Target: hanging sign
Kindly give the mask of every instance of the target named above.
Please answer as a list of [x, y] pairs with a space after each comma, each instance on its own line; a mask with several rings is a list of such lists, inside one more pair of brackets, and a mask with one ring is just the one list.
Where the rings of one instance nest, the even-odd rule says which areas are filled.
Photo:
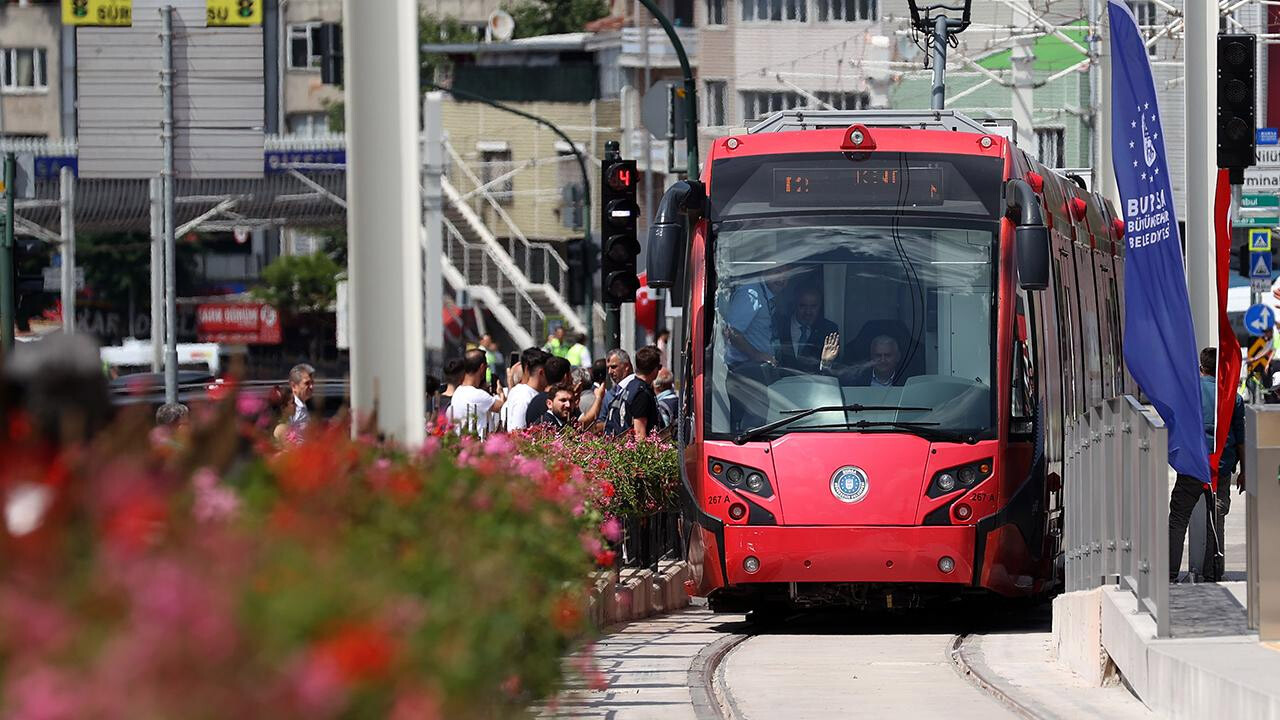
[[66, 26], [132, 27], [132, 0], [62, 0], [62, 23]]
[[243, 27], [261, 25], [263, 21], [263, 11], [262, 0], [206, 0], [207, 12], [207, 27]]

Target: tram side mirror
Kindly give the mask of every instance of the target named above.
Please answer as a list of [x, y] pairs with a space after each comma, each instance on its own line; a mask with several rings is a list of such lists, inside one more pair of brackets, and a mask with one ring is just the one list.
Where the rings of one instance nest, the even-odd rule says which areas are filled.
[[1027, 291], [1047, 289], [1049, 280], [1049, 231], [1044, 225], [1028, 226], [1016, 226], [1016, 238], [1015, 248], [1020, 286]]
[[1015, 223], [1015, 250], [1020, 286], [1026, 290], [1043, 290], [1048, 288], [1050, 247], [1048, 230], [1044, 223], [1038, 195], [1024, 179], [1017, 178], [1007, 181], [1005, 187], [1006, 217]]
[[660, 202], [649, 230], [648, 244], [647, 284], [653, 288], [672, 288], [679, 278], [680, 265], [685, 253], [688, 239], [687, 226], [700, 216], [705, 202], [705, 191], [702, 183], [695, 181], [682, 181], [674, 184], [665, 192]]

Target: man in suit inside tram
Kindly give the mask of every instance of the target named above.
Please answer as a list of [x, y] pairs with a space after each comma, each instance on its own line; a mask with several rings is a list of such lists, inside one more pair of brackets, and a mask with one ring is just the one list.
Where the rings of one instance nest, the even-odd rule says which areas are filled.
[[803, 287], [797, 291], [793, 309], [789, 315], [774, 319], [774, 325], [778, 333], [778, 351], [777, 360], [780, 367], [815, 374], [819, 369], [822, 349], [828, 339], [834, 337], [838, 340], [838, 328], [834, 323], [822, 316], [822, 298], [820, 289], [815, 286]]
[[835, 335], [826, 337], [820, 357], [819, 369], [839, 378], [841, 385], [859, 387], [886, 387], [903, 386], [909, 374], [901, 365], [902, 356], [898, 341], [890, 335], [877, 335], [871, 340], [868, 357], [866, 361], [843, 367], [833, 367], [840, 350], [839, 336]]

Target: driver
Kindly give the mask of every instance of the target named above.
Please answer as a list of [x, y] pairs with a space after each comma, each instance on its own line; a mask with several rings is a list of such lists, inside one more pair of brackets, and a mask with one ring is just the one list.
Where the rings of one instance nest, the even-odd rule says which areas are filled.
[[833, 364], [840, 351], [839, 335], [829, 335], [824, 343], [819, 365], [820, 371], [827, 372], [839, 378], [842, 385], [868, 387], [890, 387], [904, 385], [907, 374], [900, 367], [902, 356], [897, 340], [887, 335], [879, 335], [871, 340], [868, 360], [843, 368], [833, 369]]

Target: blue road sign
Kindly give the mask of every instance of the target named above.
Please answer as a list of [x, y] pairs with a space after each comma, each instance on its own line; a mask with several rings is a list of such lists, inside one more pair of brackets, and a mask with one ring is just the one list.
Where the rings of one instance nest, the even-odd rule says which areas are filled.
[[1262, 335], [1271, 331], [1275, 323], [1273, 313], [1270, 308], [1262, 304], [1256, 304], [1248, 308], [1244, 316], [1244, 324], [1246, 329], [1250, 334], [1255, 336]]
[[1270, 279], [1272, 274], [1272, 256], [1269, 251], [1264, 253], [1258, 252], [1250, 252], [1250, 277]]
[[1273, 145], [1280, 144], [1280, 131], [1276, 128], [1256, 128], [1256, 145]]
[[1270, 252], [1272, 248], [1271, 241], [1271, 232], [1270, 228], [1256, 228], [1248, 230], [1249, 246], [1251, 252]]

